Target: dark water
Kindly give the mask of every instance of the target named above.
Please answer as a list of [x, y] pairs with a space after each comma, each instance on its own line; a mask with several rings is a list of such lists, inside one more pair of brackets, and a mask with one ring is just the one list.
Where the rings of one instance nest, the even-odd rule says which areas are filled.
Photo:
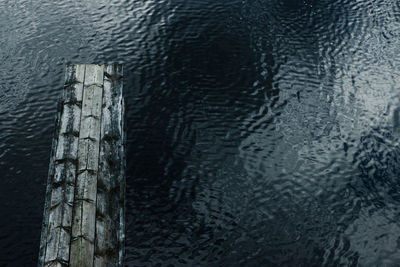
[[37, 259], [45, 189], [56, 105], [63, 84], [65, 63], [121, 62], [125, 67], [125, 96], [127, 104], [128, 147], [127, 152], [127, 239], [126, 262], [130, 266], [339, 266], [396, 266], [400, 261], [400, 2], [396, 0], [217, 0], [121, 1], [89, 0], [77, 1], [55, 0], [0, 0], [0, 235], [0, 265], [33, 266]]

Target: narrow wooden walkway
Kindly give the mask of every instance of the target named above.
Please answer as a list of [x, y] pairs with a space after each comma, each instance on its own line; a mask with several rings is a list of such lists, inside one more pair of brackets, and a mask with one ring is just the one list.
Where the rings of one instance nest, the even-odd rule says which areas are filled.
[[46, 197], [38, 266], [122, 266], [124, 250], [125, 169], [124, 129], [124, 104], [122, 96], [122, 66], [117, 64], [111, 65], [67, 65], [66, 81], [57, 119], [56, 133], [53, 143]]

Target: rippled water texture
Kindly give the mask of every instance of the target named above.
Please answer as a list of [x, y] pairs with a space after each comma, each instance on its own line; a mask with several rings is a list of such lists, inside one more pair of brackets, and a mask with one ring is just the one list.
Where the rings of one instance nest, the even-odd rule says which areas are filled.
[[66, 63], [120, 62], [125, 64], [125, 96], [127, 104], [127, 238], [126, 263], [130, 266], [200, 265], [205, 266], [290, 266], [335, 265], [393, 266], [400, 261], [400, 57], [400, 3], [392, 0], [179, 0], [114, 1], [96, 0], [71, 1], [61, 0], [0, 0], [0, 215], [0, 265], [33, 266], [37, 259], [45, 189], [57, 99], [61, 94]]

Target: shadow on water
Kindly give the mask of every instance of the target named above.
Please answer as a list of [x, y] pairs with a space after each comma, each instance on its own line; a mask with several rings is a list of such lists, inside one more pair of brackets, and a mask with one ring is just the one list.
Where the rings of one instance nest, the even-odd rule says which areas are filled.
[[[163, 62], [158, 61], [154, 70], [143, 69], [138, 81], [130, 82], [140, 84], [140, 90], [133, 106], [138, 105], [136, 115], [132, 117], [131, 129], [128, 135], [129, 142], [128, 185], [131, 191], [128, 204], [130, 222], [128, 228], [128, 261], [154, 264], [160, 262], [199, 264], [217, 260], [220, 251], [208, 252], [210, 246], [218, 247], [221, 242], [215, 223], [220, 227], [233, 229], [234, 217], [229, 210], [224, 211], [220, 202], [223, 196], [220, 181], [216, 180], [221, 164], [234, 161], [235, 148], [240, 142], [239, 118], [245, 116], [256, 108], [258, 102], [263, 102], [264, 98], [249, 97], [249, 89], [254, 78], [254, 55], [250, 48], [249, 36], [243, 28], [235, 28], [228, 24], [226, 16], [221, 16], [223, 9], [218, 6], [204, 18], [204, 14], [192, 14], [190, 25], [183, 24], [188, 18], [184, 9], [169, 23], [170, 27], [166, 30], [169, 42], [166, 46], [157, 46], [160, 59], [164, 58]], [[193, 32], [186, 28], [194, 27]]]
[[[290, 12], [272, 22], [269, 17], [261, 18], [245, 12], [254, 12], [258, 15], [274, 5], [264, 3], [236, 4], [232, 18], [221, 14], [218, 7], [205, 18], [192, 13], [176, 10], [164, 34], [169, 37], [167, 46], [157, 45], [156, 58], [166, 59], [155, 66], [146, 67], [129, 83], [140, 86], [134, 103], [135, 115], [130, 115], [128, 182], [129, 203], [128, 242], [128, 262], [144, 263], [235, 264], [322, 263], [329, 232], [334, 235], [332, 217], [319, 202], [324, 196], [315, 197], [312, 192], [313, 188], [308, 188], [281, 173], [283, 167], [293, 164], [293, 159], [282, 158], [283, 154], [298, 153], [292, 146], [303, 139], [317, 141], [329, 135], [334, 126], [335, 114], [331, 114], [331, 102], [333, 98], [333, 82], [336, 67], [333, 58], [325, 55], [322, 44], [325, 40], [318, 40], [318, 28], [313, 28], [312, 13], [315, 9], [302, 3], [263, 13], [272, 15]], [[298, 25], [281, 28], [273, 24], [290, 19], [298, 19]], [[321, 228], [313, 226], [318, 222], [323, 223], [325, 236], [321, 236]], [[327, 119], [327, 124], [320, 130], [319, 120]], [[303, 218], [299, 223], [292, 223], [297, 218]], [[194, 23], [196, 31], [190, 31]]]

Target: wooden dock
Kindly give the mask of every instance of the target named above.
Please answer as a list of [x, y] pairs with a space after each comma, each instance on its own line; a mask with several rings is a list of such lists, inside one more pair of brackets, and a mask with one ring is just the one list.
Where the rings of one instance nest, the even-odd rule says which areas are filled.
[[125, 168], [124, 102], [122, 95], [122, 66], [117, 64], [107, 65], [82, 64], [67, 66], [63, 97], [59, 105], [59, 110], [56, 122], [56, 132], [53, 143], [49, 174], [47, 187], [38, 266], [123, 266], [124, 246]]

